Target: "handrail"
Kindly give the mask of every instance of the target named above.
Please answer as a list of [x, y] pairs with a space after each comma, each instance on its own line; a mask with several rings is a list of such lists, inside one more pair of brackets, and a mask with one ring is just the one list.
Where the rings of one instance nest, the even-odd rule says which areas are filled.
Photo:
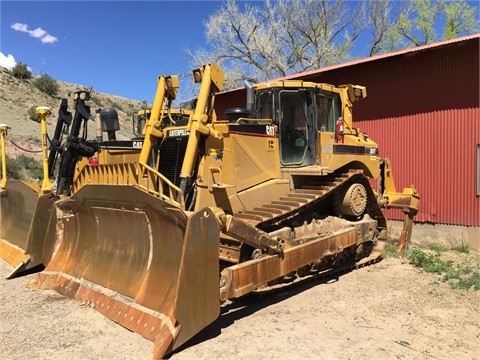
[[[146, 185], [142, 185], [140, 180], [137, 186], [156, 196], [173, 203], [179, 206], [183, 209], [185, 209], [184, 194], [182, 190], [170, 181], [170, 180], [160, 173], [146, 164], [141, 162], [137, 162], [138, 169], [137, 174], [144, 174], [144, 179], [146, 178], [147, 182]], [[168, 192], [169, 196], [164, 195], [164, 191], [163, 190], [166, 185], [169, 190]]]
[[273, 124], [273, 120], [269, 118], [249, 118], [239, 117], [235, 122], [235, 124], [251, 123], [255, 122], [257, 124], [262, 124], [260, 125], [266, 124], [264, 125], [269, 125]]
[[[156, 197], [169, 202], [184, 209], [185, 209], [184, 195], [182, 190], [174, 184], [166, 177], [154, 169], [142, 162], [136, 162], [132, 163], [106, 164], [91, 165], [87, 165], [82, 168], [74, 180], [71, 191], [71, 196], [86, 185], [127, 185], [136, 187], [143, 190]], [[163, 191], [168, 187], [168, 195]]]

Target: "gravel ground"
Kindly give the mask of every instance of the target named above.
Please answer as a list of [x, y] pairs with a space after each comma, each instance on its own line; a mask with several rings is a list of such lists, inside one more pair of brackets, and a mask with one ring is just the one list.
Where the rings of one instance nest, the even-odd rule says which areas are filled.
[[[222, 316], [169, 357], [175, 359], [361, 359], [480, 359], [480, 292], [452, 290], [448, 284], [436, 282], [435, 275], [428, 274], [399, 259], [389, 258], [377, 264], [351, 272], [331, 281], [304, 284], [276, 294], [261, 297], [251, 296], [239, 300], [222, 309]], [[94, 310], [49, 290], [34, 290], [24, 286], [34, 275], [6, 281], [3, 277], [10, 271], [10, 265], [0, 260], [0, 301], [0, 352], [2, 359], [148, 359], [152, 357], [153, 344], [107, 319]]]

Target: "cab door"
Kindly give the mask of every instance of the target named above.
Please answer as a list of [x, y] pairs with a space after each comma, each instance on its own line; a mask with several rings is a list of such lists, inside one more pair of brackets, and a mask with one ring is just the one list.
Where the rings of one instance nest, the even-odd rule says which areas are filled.
[[315, 158], [315, 144], [314, 113], [312, 107], [313, 99], [312, 92], [300, 89], [294, 90], [281, 90], [278, 94], [278, 105], [277, 109], [279, 122], [279, 132], [280, 156], [282, 165], [289, 166], [304, 166], [314, 164]]

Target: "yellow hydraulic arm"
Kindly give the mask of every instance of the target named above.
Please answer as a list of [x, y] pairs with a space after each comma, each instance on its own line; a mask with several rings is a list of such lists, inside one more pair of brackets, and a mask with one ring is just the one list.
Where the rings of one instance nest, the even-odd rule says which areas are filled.
[[42, 194], [51, 193], [52, 189], [51, 183], [49, 178], [48, 159], [48, 154], [47, 127], [46, 120], [51, 114], [50, 108], [44, 106], [40, 106], [35, 109], [41, 124], [42, 143], [43, 177], [41, 192]]
[[0, 137], [1, 155], [1, 159], [2, 167], [1, 168], [2, 174], [0, 186], [0, 191], [4, 189], [5, 187], [7, 182], [6, 165], [6, 143], [5, 139], [6, 135], [10, 129], [10, 127], [5, 124], [0, 124]]
[[[181, 179], [180, 188], [184, 192], [187, 179], [192, 176], [193, 169], [198, 147], [199, 136], [203, 135], [206, 136], [213, 132], [212, 128], [207, 126], [209, 118], [209, 113], [214, 104], [208, 103], [209, 100], [213, 101], [211, 94], [222, 90], [223, 86], [224, 74], [222, 70], [213, 64], [207, 64], [199, 69], [193, 70], [194, 83], [201, 83], [200, 91], [198, 97], [196, 106], [193, 114], [190, 119], [187, 129], [190, 133], [187, 145], [185, 156], [180, 175]], [[221, 134], [213, 133], [217, 138]]]
[[44, 238], [48, 228], [48, 223], [53, 205], [56, 198], [52, 196], [52, 188], [49, 177], [48, 160], [48, 140], [46, 119], [51, 113], [50, 109], [45, 106], [36, 107], [36, 114], [41, 125], [43, 165], [43, 181], [41, 187], [35, 182], [28, 183], [18, 180], [9, 180], [7, 185], [6, 168], [5, 135], [9, 129], [7, 125], [0, 125], [0, 134], [2, 150], [2, 180], [1, 184], [2, 202], [1, 208], [8, 210], [0, 212], [2, 225], [0, 229], [0, 257], [12, 265], [14, 269], [6, 278], [11, 278], [42, 263], [41, 255], [43, 250]]
[[[51, 112], [49, 108], [45, 106], [41, 106], [36, 108], [36, 113], [38, 117], [41, 124], [42, 143], [43, 171], [43, 180], [41, 189], [41, 193], [44, 194], [51, 192], [52, 188], [49, 178], [48, 171], [48, 152], [47, 129], [46, 120], [48, 116], [50, 116]], [[11, 128], [4, 124], [0, 124], [0, 136], [1, 150], [2, 170], [1, 187], [5, 188], [7, 182], [6, 165], [6, 151], [5, 136]]]
[[157, 90], [149, 119], [146, 123], [144, 132], [145, 136], [144, 143], [139, 158], [139, 163], [148, 164], [153, 144], [153, 139], [160, 139], [163, 135], [161, 129], [160, 130], [162, 116], [161, 115], [164, 110], [165, 101], [167, 101], [166, 109], [170, 109], [172, 101], [176, 98], [176, 94], [179, 87], [179, 80], [177, 75], [167, 76], [158, 76], [157, 84], [158, 82]]

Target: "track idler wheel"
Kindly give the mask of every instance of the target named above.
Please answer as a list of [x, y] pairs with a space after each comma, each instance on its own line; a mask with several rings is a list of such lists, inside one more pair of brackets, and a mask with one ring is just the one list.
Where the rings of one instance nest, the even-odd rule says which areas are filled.
[[367, 193], [365, 188], [362, 184], [358, 183], [354, 183], [349, 186], [346, 190], [340, 191], [337, 199], [338, 209], [341, 215], [348, 217], [357, 217], [361, 216], [364, 212], [366, 208], [367, 204]]

